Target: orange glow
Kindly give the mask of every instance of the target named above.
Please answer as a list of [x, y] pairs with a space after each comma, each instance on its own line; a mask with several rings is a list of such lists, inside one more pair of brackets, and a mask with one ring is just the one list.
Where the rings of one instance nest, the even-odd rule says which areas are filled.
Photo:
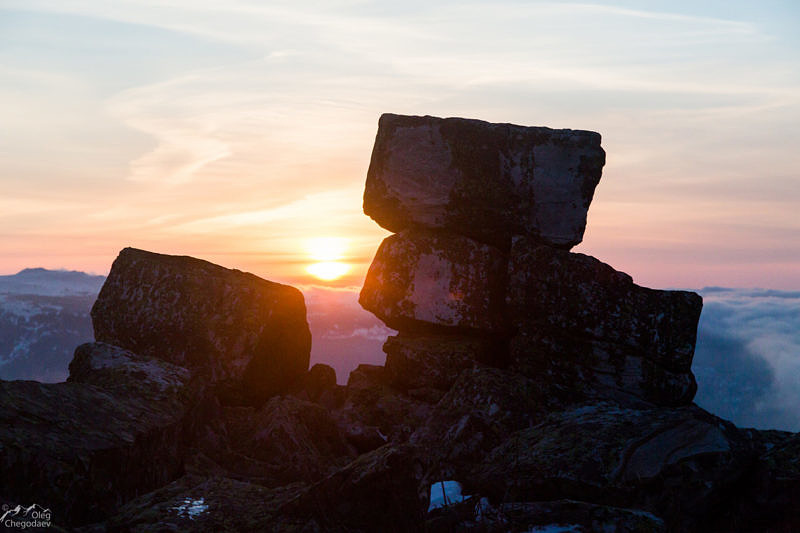
[[348, 246], [348, 242], [346, 238], [332, 237], [318, 237], [310, 239], [306, 242], [306, 248], [311, 258], [317, 262], [311, 264], [306, 267], [306, 271], [318, 279], [325, 281], [330, 281], [338, 279], [348, 273], [351, 269], [351, 265], [338, 261], [343, 258]]
[[307, 272], [321, 280], [328, 281], [339, 279], [350, 271], [351, 266], [347, 264], [335, 261], [331, 261], [327, 262], [320, 262], [311, 264], [306, 267]]

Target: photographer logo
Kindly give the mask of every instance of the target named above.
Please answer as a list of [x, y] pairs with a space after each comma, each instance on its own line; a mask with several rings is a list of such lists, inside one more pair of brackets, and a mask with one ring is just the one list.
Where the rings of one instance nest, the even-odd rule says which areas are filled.
[[2, 507], [2, 516], [0, 516], [0, 523], [7, 528], [23, 529], [22, 530], [34, 528], [47, 528], [51, 526], [51, 511], [35, 503], [27, 507], [21, 505], [11, 506], [4, 504]]

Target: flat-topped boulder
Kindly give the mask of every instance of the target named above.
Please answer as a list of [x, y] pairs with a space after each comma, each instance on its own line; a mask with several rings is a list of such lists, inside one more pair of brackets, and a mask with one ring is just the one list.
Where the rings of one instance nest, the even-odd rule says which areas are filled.
[[84, 524], [105, 518], [126, 500], [170, 482], [181, 474], [185, 454], [191, 438], [202, 388], [193, 383], [187, 370], [155, 358], [140, 356], [120, 348], [100, 343], [89, 343], [77, 348], [67, 383], [46, 384], [30, 381], [0, 381], [0, 494], [4, 501], [25, 504], [39, 502], [52, 509], [54, 522], [63, 525]]
[[529, 235], [546, 244], [568, 248], [582, 241], [587, 213], [605, 161], [600, 134], [589, 131], [497, 124], [471, 119], [410, 116], [386, 114], [381, 116], [368, 172], [364, 197], [364, 212], [392, 233], [416, 226], [445, 229], [505, 248], [513, 234]]
[[518, 334], [511, 340], [511, 357], [530, 372], [550, 372], [556, 380], [593, 385], [608, 392], [615, 390], [661, 405], [678, 405], [690, 403], [697, 388], [691, 369], [702, 298], [693, 292], [656, 290], [637, 286], [629, 276], [592, 257], [540, 245], [530, 239], [516, 237], [510, 255], [507, 297], [508, 315]]
[[157, 357], [204, 375], [216, 385], [222, 399], [232, 402], [259, 402], [285, 389], [304, 376], [308, 368], [311, 339], [303, 296], [297, 289], [262, 279], [252, 274], [225, 268], [196, 258], [158, 254], [126, 247], [118, 256], [91, 312], [96, 340], [127, 348], [139, 354]]
[[505, 275], [505, 258], [498, 249], [463, 236], [427, 230], [415, 229], [387, 237], [380, 246], [370, 267], [359, 300], [360, 304], [394, 329], [409, 331], [442, 328], [495, 332], [503, 329], [503, 279]]

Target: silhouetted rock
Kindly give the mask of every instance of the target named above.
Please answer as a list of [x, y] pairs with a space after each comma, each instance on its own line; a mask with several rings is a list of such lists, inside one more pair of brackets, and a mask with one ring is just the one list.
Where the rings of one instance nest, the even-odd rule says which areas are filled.
[[550, 531], [575, 531], [629, 533], [663, 533], [667, 531], [664, 521], [650, 513], [635, 509], [627, 509], [572, 500], [564, 500], [533, 502], [509, 502], [493, 507], [485, 499], [476, 506], [477, 525], [491, 531], [515, 531], [519, 530]]
[[338, 466], [345, 464], [354, 458], [353, 451], [329, 410], [319, 405], [290, 396], [279, 396], [271, 399], [261, 408], [245, 406], [224, 406], [209, 430], [197, 445], [207, 459], [215, 464], [214, 470], [226, 475], [259, 483], [266, 486], [278, 486], [297, 481], [309, 482], [319, 480]]
[[447, 392], [463, 370], [472, 368], [482, 361], [491, 361], [493, 357], [493, 341], [481, 338], [467, 337], [459, 335], [418, 335], [403, 333], [388, 338], [383, 348], [386, 353], [386, 371], [392, 384], [405, 390], [432, 388]]
[[800, 434], [776, 431], [761, 431], [749, 430], [754, 440], [761, 441], [763, 451], [746, 476], [739, 480], [725, 503], [725, 513], [712, 513], [701, 523], [701, 527], [708, 531], [787, 532], [800, 531], [800, 508], [796, 505], [800, 498]]
[[367, 178], [364, 196], [364, 212], [386, 229], [395, 232], [418, 226], [445, 229], [505, 248], [513, 234], [530, 235], [547, 244], [569, 248], [582, 240], [586, 222], [586, 215], [605, 162], [605, 153], [600, 146], [600, 135], [590, 131], [566, 130], [490, 123], [472, 119], [407, 116], [384, 114], [380, 120]]
[[98, 343], [81, 345], [76, 351], [69, 383], [45, 384], [28, 381], [0, 382], [0, 497], [9, 502], [42, 502], [52, 508], [54, 519], [59, 524], [80, 524], [101, 519], [112, 513], [125, 500], [168, 483], [181, 473], [184, 456], [196, 425], [202, 390], [191, 384], [189, 371], [155, 358], [140, 356], [114, 346]]
[[506, 441], [509, 435], [515, 431], [532, 425], [550, 409], [555, 408], [550, 402], [548, 390], [539, 386], [535, 381], [520, 374], [494, 368], [476, 368], [463, 371], [448, 393], [433, 408], [429, 417], [411, 435], [408, 442], [420, 450], [424, 450], [425, 482], [429, 484], [444, 479], [466, 480], [471, 476], [473, 469], [492, 449]]
[[493, 500], [530, 501], [565, 498], [642, 509], [654, 513], [665, 520], [671, 531], [683, 531], [700, 519], [725, 497], [736, 481], [744, 475], [758, 451], [748, 434], [695, 406], [677, 408], [627, 409], [601, 403], [550, 414], [535, 426], [510, 434], [504, 442], [483, 458], [482, 466], [472, 472], [468, 486]]
[[137, 498], [122, 508], [120, 513], [106, 523], [85, 531], [130, 531], [134, 532], [165, 531], [205, 532], [210, 531], [250, 531], [299, 532], [338, 531], [367, 532], [371, 531], [410, 532], [418, 531], [424, 514], [424, 503], [417, 493], [420, 470], [408, 448], [386, 446], [360, 457], [315, 484], [295, 483], [277, 488], [270, 488], [225, 477], [187, 476], [161, 489]]
[[503, 282], [505, 275], [505, 259], [498, 249], [458, 235], [422, 230], [410, 230], [386, 238], [381, 245], [369, 269], [359, 300], [363, 307], [372, 312], [392, 328], [407, 331], [424, 331], [434, 329], [456, 328], [492, 332], [503, 329]]
[[311, 487], [294, 502], [283, 509], [285, 516], [314, 517], [323, 530], [340, 531], [377, 531], [410, 532], [419, 531], [427, 503], [420, 497], [419, 490], [422, 468], [412, 449], [406, 446], [395, 447], [388, 445], [360, 456], [353, 462]]
[[268, 397], [287, 388], [307, 372], [310, 353], [310, 334], [305, 315], [303, 295], [295, 288], [267, 281], [251, 274], [229, 269], [195, 258], [163, 255], [126, 247], [118, 256], [92, 310], [95, 339], [127, 348], [135, 352], [160, 358], [202, 374], [216, 384], [220, 395], [227, 402], [261, 402]]
[[304, 492], [308, 487], [299, 483], [277, 488], [268, 488], [257, 484], [221, 476], [187, 475], [160, 489], [140, 496], [122, 507], [119, 513], [106, 522], [78, 530], [80, 533], [125, 532], [135, 533], [177, 531], [191, 533], [225, 531], [256, 531], [309, 532], [320, 531], [312, 517], [288, 517], [280, 510]]
[[304, 388], [312, 401], [316, 401], [326, 392], [331, 391], [337, 388], [336, 372], [331, 366], [319, 363], [312, 366], [306, 377]]
[[552, 373], [554, 380], [597, 387], [601, 396], [613, 395], [615, 390], [659, 405], [678, 405], [690, 403], [696, 390], [696, 383], [690, 371], [702, 301], [698, 294], [682, 291], [662, 291], [640, 287], [632, 282], [631, 277], [591, 257], [537, 245], [526, 238], [516, 238], [511, 250], [507, 297], [509, 318], [519, 333], [511, 342], [511, 356], [528, 372]]

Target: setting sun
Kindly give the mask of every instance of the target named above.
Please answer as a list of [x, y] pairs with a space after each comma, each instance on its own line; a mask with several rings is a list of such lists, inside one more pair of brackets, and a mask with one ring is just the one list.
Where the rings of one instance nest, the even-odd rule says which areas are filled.
[[317, 261], [305, 267], [307, 272], [317, 278], [324, 281], [331, 281], [342, 277], [350, 271], [351, 265], [338, 260], [343, 259], [348, 246], [348, 242], [346, 238], [332, 237], [319, 237], [310, 239], [306, 243], [306, 249], [311, 259]]

